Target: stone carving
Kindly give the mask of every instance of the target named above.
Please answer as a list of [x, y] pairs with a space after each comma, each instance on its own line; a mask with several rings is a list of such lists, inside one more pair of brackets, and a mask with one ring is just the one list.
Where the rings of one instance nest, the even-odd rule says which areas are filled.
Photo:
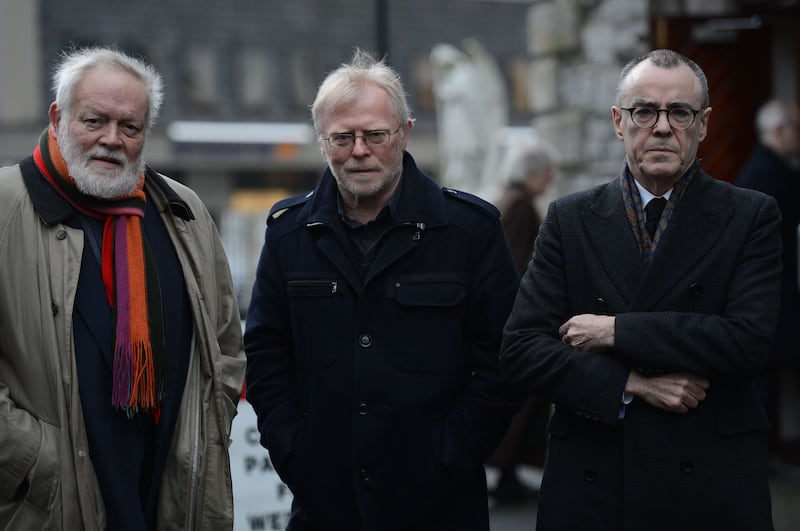
[[474, 39], [466, 39], [461, 43], [462, 49], [450, 44], [441, 43], [434, 46], [430, 55], [433, 74], [433, 87], [436, 104], [437, 132], [440, 157], [439, 181], [444, 185], [489, 198], [498, 185], [493, 174], [493, 150], [500, 131], [508, 124], [508, 106], [506, 85], [500, 69], [493, 57], [480, 42]]

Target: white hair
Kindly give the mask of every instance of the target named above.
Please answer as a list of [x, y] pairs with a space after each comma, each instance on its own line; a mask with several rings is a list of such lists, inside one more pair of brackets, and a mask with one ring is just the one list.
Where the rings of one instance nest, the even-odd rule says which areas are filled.
[[68, 115], [70, 110], [75, 88], [88, 71], [101, 66], [110, 66], [118, 68], [131, 74], [142, 82], [148, 95], [149, 107], [146, 121], [148, 128], [154, 125], [158, 117], [163, 99], [163, 81], [161, 76], [153, 67], [142, 60], [109, 47], [89, 47], [71, 50], [64, 52], [54, 70], [52, 77], [52, 89], [54, 93], [56, 105], [61, 112]]
[[772, 99], [761, 106], [756, 115], [755, 124], [759, 139], [764, 143], [768, 142], [770, 136], [775, 129], [791, 122], [791, 110], [789, 106], [786, 102], [776, 99]]

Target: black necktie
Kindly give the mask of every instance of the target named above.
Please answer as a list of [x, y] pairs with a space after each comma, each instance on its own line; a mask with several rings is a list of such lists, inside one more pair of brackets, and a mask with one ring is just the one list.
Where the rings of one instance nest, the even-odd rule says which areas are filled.
[[650, 236], [651, 240], [653, 239], [659, 221], [664, 208], [667, 202], [666, 198], [660, 197], [655, 197], [649, 201], [645, 208], [646, 216], [645, 227]]

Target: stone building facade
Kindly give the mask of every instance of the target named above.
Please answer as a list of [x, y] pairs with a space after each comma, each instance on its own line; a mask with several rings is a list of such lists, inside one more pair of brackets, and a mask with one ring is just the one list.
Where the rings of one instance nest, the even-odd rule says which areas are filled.
[[[797, 0], [437, 0], [329, 0], [194, 2], [147, 0], [131, 3], [90, 0], [0, 0], [0, 161], [8, 163], [26, 154], [45, 122], [49, 99], [49, 70], [58, 52], [71, 45], [110, 43], [148, 58], [166, 76], [166, 105], [148, 147], [148, 161], [197, 188], [216, 213], [225, 209], [233, 192], [241, 188], [307, 189], [315, 181], [322, 161], [312, 137], [279, 139], [288, 128], [275, 128], [275, 142], [195, 142], [170, 139], [170, 125], [177, 122], [250, 123], [309, 126], [308, 106], [323, 75], [348, 58], [355, 46], [386, 54], [404, 78], [417, 120], [410, 147], [422, 166], [435, 176], [437, 171], [436, 128], [429, 55], [436, 43], [458, 44], [467, 38], [476, 38], [494, 55], [506, 78], [511, 126], [531, 126], [558, 150], [560, 178], [550, 193], [557, 194], [587, 187], [618, 173], [624, 152], [611, 127], [610, 108], [614, 101], [617, 72], [630, 57], [657, 44], [653, 20], [708, 17], [738, 18], [762, 11], [791, 11]], [[782, 83], [797, 94], [797, 51], [795, 47]]]
[[[557, 150], [558, 179], [549, 192], [550, 197], [585, 188], [613, 178], [621, 168], [625, 150], [613, 131], [610, 108], [614, 103], [618, 71], [631, 57], [653, 47], [674, 47], [696, 59], [710, 76], [713, 111], [709, 137], [700, 150], [714, 177], [727, 179], [755, 139], [751, 119], [759, 102], [772, 95], [800, 99], [800, 0], [294, 0], [285, 3], [266, 0], [195, 1], [165, 0], [113, 1], [101, 0], [0, 0], [0, 164], [9, 164], [30, 153], [47, 121], [50, 69], [58, 53], [70, 45], [111, 44], [146, 57], [166, 76], [166, 101], [160, 121], [148, 139], [147, 159], [154, 167], [194, 187], [219, 221], [244, 306], [263, 233], [264, 210], [282, 196], [307, 190], [316, 182], [323, 162], [310, 129], [309, 105], [324, 74], [348, 59], [355, 46], [386, 55], [403, 77], [417, 119], [409, 148], [425, 171], [437, 176], [437, 134], [429, 57], [436, 43], [460, 44], [465, 38], [476, 38], [491, 52], [503, 72], [508, 91], [511, 127], [532, 127]], [[259, 138], [209, 142], [176, 138], [177, 125], [185, 124], [214, 133], [241, 123], [264, 125]], [[794, 422], [791, 435], [800, 437], [800, 427]]]

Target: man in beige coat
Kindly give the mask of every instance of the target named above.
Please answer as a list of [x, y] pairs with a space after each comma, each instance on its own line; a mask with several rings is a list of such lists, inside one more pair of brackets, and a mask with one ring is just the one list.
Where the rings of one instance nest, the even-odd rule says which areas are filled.
[[55, 100], [49, 111], [50, 123], [30, 157], [0, 171], [0, 430], [0, 530], [158, 530], [231, 529], [233, 512], [228, 447], [231, 422], [240, 396], [244, 367], [239, 316], [227, 262], [212, 219], [194, 192], [145, 166], [141, 158], [146, 136], [157, 116], [162, 99], [161, 78], [149, 65], [115, 50], [93, 47], [64, 54], [54, 74]]

